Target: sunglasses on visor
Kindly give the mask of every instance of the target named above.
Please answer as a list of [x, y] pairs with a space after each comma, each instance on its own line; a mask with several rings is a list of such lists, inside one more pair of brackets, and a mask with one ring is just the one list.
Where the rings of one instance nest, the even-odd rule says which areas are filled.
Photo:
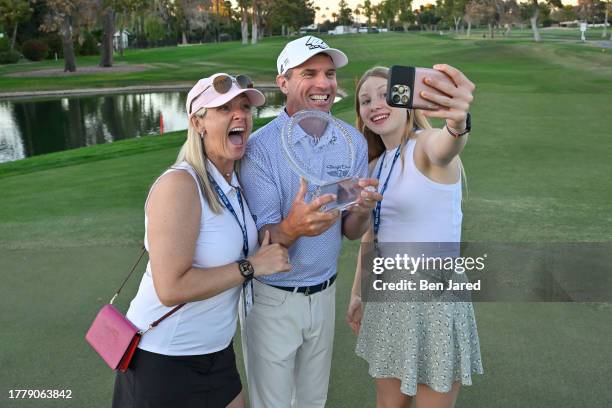
[[192, 99], [189, 109], [189, 115], [191, 115], [193, 107], [193, 103], [205, 92], [212, 86], [215, 91], [220, 94], [224, 94], [228, 92], [232, 87], [232, 83], [235, 82], [239, 88], [244, 89], [253, 88], [253, 83], [249, 76], [243, 75], [239, 75], [234, 77], [227, 75], [220, 75], [214, 78], [212, 85], [207, 86], [205, 89]]

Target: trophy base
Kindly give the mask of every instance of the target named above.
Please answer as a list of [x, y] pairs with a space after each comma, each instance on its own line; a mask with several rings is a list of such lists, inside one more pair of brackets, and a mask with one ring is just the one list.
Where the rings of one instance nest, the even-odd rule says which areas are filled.
[[343, 211], [356, 202], [359, 198], [363, 189], [358, 183], [360, 179], [357, 177], [350, 177], [325, 184], [317, 187], [313, 197], [321, 196], [327, 194], [333, 194], [336, 196], [336, 200], [329, 203], [322, 207], [321, 211], [330, 211], [336, 209]]

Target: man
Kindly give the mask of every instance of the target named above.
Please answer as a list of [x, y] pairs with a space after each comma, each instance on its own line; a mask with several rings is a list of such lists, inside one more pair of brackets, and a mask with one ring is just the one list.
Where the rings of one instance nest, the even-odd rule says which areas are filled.
[[346, 123], [356, 154], [356, 160], [349, 176], [358, 176], [362, 187], [372, 186], [374, 191], [363, 190], [357, 204], [342, 214], [338, 210], [323, 212], [319, 209], [335, 198], [326, 194], [307, 203], [306, 194], [314, 192], [315, 186], [310, 186], [292, 170], [285, 157], [280, 139], [283, 126], [296, 112], [307, 109], [329, 112], [334, 101], [337, 89], [336, 69], [346, 65], [348, 59], [343, 52], [332, 48], [316, 37], [307, 36], [288, 43], [279, 56], [277, 62], [277, 84], [286, 97], [286, 106], [277, 118], [256, 132], [250, 137], [241, 170], [241, 180], [261, 238], [269, 230], [271, 241], [288, 247], [292, 269], [290, 273], [273, 275], [253, 281], [254, 304], [245, 321], [243, 337], [246, 341], [246, 363], [251, 402], [254, 408], [288, 408], [294, 402], [297, 407], [323, 407], [326, 401], [332, 353], [335, 312], [335, 282], [338, 257], [341, 249], [342, 236], [352, 239], [360, 238], [369, 225], [371, 211], [382, 197], [376, 190], [377, 180], [364, 178], [367, 174], [367, 147], [364, 137], [354, 128]]

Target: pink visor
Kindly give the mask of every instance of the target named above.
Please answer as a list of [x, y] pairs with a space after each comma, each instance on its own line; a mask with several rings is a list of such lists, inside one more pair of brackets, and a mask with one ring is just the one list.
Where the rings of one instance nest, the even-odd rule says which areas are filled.
[[209, 77], [199, 80], [195, 85], [188, 93], [186, 103], [186, 108], [188, 116], [190, 117], [202, 108], [211, 108], [218, 107], [228, 102], [237, 96], [244, 93], [248, 98], [250, 102], [253, 106], [262, 106], [265, 102], [265, 96], [258, 90], [253, 88], [253, 84], [249, 77], [242, 75], [234, 77], [224, 73], [218, 73]]

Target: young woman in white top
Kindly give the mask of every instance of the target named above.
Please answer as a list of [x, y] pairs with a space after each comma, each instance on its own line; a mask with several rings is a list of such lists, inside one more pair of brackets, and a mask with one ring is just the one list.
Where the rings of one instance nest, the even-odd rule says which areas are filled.
[[[433, 67], [449, 75], [455, 86], [432, 80], [426, 83], [450, 96], [421, 95], [444, 108], [437, 111], [410, 110], [390, 107], [386, 102], [388, 68], [376, 67], [366, 72], [358, 83], [356, 91], [357, 126], [367, 138], [372, 177], [379, 177], [379, 190], [383, 195], [378, 212], [379, 218], [364, 236], [361, 242], [371, 242], [377, 237], [382, 253], [385, 243], [411, 242], [422, 243], [460, 243], [462, 215], [461, 208], [461, 184], [462, 168], [459, 156], [467, 141], [469, 126], [468, 112], [475, 86], [458, 70], [446, 64]], [[453, 408], [461, 384], [471, 384], [471, 372], [483, 373], [478, 338], [472, 303], [468, 302], [367, 302], [362, 311], [361, 290], [361, 258], [358, 263], [346, 320], [358, 337], [356, 353], [368, 362], [370, 375], [375, 378], [378, 408], [409, 408], [414, 398], [417, 408]], [[426, 117], [445, 118], [446, 126], [441, 129], [432, 129]]]
[[245, 152], [246, 143], [252, 129], [252, 106], [261, 106], [265, 100], [262, 93], [252, 88], [252, 83], [244, 76], [234, 77], [222, 73], [200, 80], [190, 91], [187, 98], [188, 135], [175, 165], [163, 174], [153, 185], [145, 206], [145, 245], [151, 257], [136, 296], [131, 303], [127, 316], [139, 329], [144, 329], [178, 305], [186, 304], [155, 327], [144, 334], [127, 372], [117, 374], [112, 407], [244, 407], [244, 400], [232, 345], [236, 327], [238, 302], [243, 284], [256, 276], [290, 270], [287, 251], [278, 244], [269, 244], [269, 238], [265, 236], [258, 250], [257, 231], [248, 206], [243, 197], [235, 170], [236, 165]]

